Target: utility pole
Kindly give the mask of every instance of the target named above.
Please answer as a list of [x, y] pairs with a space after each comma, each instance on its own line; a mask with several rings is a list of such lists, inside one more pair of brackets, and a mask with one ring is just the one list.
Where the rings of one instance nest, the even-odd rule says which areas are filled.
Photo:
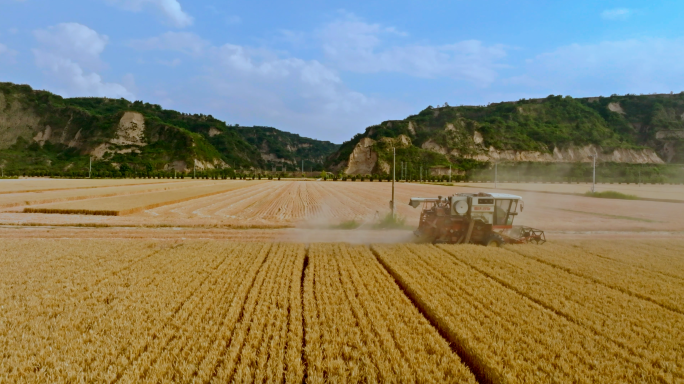
[[498, 187], [498, 162], [495, 162], [495, 189], [499, 188]]
[[392, 193], [391, 209], [392, 215], [393, 220], [395, 216], [395, 189], [396, 169], [396, 151], [394, 147], [393, 149], [393, 166]]
[[450, 163], [449, 170], [449, 181], [451, 184], [452, 180], [452, 172], [451, 165]]
[[423, 180], [423, 172], [422, 170], [423, 168], [421, 163], [420, 168], [420, 182], [424, 181]]
[[197, 178], [196, 177], [196, 158], [193, 163], [193, 179]]
[[596, 174], [596, 155], [594, 155], [593, 157], [592, 155], [593, 161], [593, 174], [592, 191], [590, 192], [595, 193]]
[[92, 157], [90, 157], [89, 160], [89, 179], [91, 178], [92, 164]]

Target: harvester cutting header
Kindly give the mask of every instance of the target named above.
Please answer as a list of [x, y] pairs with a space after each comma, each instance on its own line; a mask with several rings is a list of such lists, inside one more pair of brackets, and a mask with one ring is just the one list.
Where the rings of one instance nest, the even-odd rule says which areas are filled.
[[513, 226], [513, 220], [518, 213], [523, 211], [524, 205], [522, 198], [515, 195], [495, 193], [462, 193], [444, 198], [440, 196], [436, 198], [412, 198], [409, 203], [414, 209], [423, 204], [423, 208], [418, 229], [414, 233], [423, 240], [435, 243], [465, 244], [470, 243], [488, 246], [500, 246], [507, 243], [533, 243], [542, 244], [546, 241], [544, 231], [524, 226]]

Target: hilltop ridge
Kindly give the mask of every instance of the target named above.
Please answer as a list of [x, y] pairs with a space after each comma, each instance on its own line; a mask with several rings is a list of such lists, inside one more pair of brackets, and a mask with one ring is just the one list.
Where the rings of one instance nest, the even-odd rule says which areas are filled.
[[450, 106], [430, 107], [403, 120], [390, 120], [370, 127], [342, 145], [339, 150], [328, 158], [326, 164], [330, 168], [352, 174], [383, 173], [389, 169], [390, 150], [394, 146], [397, 150], [398, 161], [421, 164], [434, 168], [451, 166], [462, 170], [471, 168], [474, 163], [497, 161], [530, 162], [589, 162], [593, 154], [605, 162], [653, 164], [684, 163], [684, 93], [677, 94], [609, 96], [576, 99], [569, 96], [551, 96], [541, 99], [524, 99], [512, 102], [493, 103], [486, 106]]
[[248, 170], [281, 171], [299, 170], [303, 159], [305, 170], [340, 172], [350, 174], [387, 174], [390, 170], [391, 147], [397, 148], [397, 159], [415, 175], [422, 167], [439, 176], [450, 169], [460, 172], [484, 166], [492, 162], [575, 163], [590, 162], [594, 155], [602, 162], [642, 164], [684, 164], [684, 93], [577, 98], [550, 95], [546, 98], [494, 103], [484, 106], [431, 106], [402, 120], [390, 120], [369, 127], [341, 145], [304, 137], [270, 127], [230, 125], [209, 115], [182, 113], [144, 102], [105, 98], [64, 98], [46, 91], [33, 90], [30, 86], [0, 82], [0, 167], [11, 173], [58, 174], [66, 172], [85, 172], [92, 157], [94, 170], [104, 174], [117, 172], [143, 174], [214, 169], [243, 172]]
[[46, 91], [33, 90], [30, 86], [0, 82], [0, 165], [10, 172], [31, 170], [46, 174], [74, 171], [83, 172], [88, 166], [90, 159], [94, 159], [94, 168], [101, 172], [128, 171], [146, 174], [157, 172], [188, 172], [193, 169], [203, 170], [210, 169], [270, 169], [276, 163], [299, 163], [304, 157], [306, 169], [321, 170], [325, 158], [340, 147], [335, 144], [306, 138], [268, 127], [243, 127], [228, 124], [209, 115], [184, 113], [163, 109], [160, 105], [122, 99], [98, 98], [64, 98]]

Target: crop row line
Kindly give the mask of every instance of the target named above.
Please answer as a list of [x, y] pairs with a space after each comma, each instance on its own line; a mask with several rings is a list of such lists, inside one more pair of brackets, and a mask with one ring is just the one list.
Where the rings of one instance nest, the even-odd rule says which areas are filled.
[[619, 291], [626, 294], [640, 299], [645, 300], [681, 315], [684, 315], [684, 311], [679, 306], [671, 304], [668, 299], [655, 298], [649, 295], [638, 292], [632, 289], [628, 289], [618, 284], [612, 284], [603, 279], [594, 277], [588, 274], [549, 261], [518, 250], [512, 247], [511, 251], [523, 256], [558, 269], [570, 274], [589, 280], [593, 282]]
[[675, 377], [683, 378], [684, 372], [681, 357], [684, 352], [684, 346], [679, 341], [684, 334], [684, 317], [653, 304], [582, 278], [506, 250], [500, 250], [478, 253], [459, 247], [440, 245], [440, 249], [482, 274], [574, 323], [590, 330], [645, 360], [670, 381]]

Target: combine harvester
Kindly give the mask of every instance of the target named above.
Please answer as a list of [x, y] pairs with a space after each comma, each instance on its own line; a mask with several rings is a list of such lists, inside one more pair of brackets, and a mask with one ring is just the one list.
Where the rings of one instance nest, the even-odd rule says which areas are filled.
[[408, 204], [415, 208], [423, 204], [423, 208], [418, 229], [414, 233], [423, 241], [435, 243], [466, 244], [470, 243], [488, 246], [501, 246], [508, 243], [516, 244], [529, 243], [542, 244], [546, 241], [544, 231], [524, 226], [513, 226], [513, 221], [519, 210], [522, 213], [524, 205], [521, 197], [515, 195], [495, 193], [461, 193], [445, 198], [441, 196], [434, 198], [412, 198]]

